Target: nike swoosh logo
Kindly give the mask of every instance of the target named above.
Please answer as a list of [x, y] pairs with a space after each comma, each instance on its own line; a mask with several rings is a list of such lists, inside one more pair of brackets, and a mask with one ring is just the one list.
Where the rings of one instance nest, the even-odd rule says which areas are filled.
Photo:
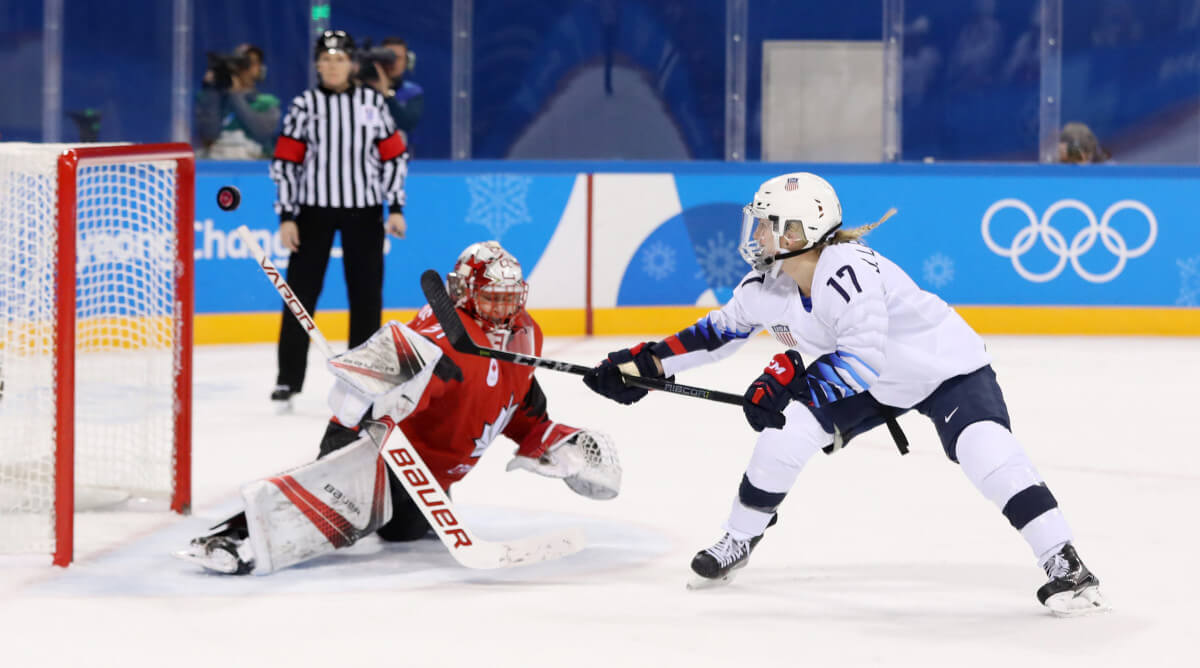
[[953, 410], [944, 418], [944, 422], [947, 423], [950, 421], [955, 414], [959, 408], [957, 405], [954, 410]]

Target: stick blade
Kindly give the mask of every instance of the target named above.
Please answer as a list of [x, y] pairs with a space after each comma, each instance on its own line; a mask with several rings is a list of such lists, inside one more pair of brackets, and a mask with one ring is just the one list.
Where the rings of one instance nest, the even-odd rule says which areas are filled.
[[498, 542], [478, 541], [470, 551], [454, 555], [461, 565], [469, 568], [484, 570], [510, 568], [559, 559], [581, 551], [586, 545], [585, 533], [576, 527], [564, 530], [530, 537]]
[[457, 350], [461, 352], [474, 354], [478, 347], [472, 342], [468, 333], [460, 318], [457, 310], [453, 301], [447, 292], [441, 275], [435, 270], [429, 269], [422, 273], [420, 281], [424, 295], [452, 346]]

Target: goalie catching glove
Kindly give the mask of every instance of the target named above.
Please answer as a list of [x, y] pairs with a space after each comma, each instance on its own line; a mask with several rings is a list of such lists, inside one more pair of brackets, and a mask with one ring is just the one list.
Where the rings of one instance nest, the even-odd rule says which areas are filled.
[[523, 440], [514, 457], [506, 466], [507, 471], [524, 470], [549, 477], [562, 479], [572, 491], [591, 499], [604, 500], [616, 497], [619, 492], [622, 471], [615, 447], [607, 435], [547, 421], [543, 428], [536, 430]]

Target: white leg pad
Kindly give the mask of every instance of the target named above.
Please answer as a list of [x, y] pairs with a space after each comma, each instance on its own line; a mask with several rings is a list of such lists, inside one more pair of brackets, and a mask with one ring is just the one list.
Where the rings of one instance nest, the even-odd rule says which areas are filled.
[[1013, 495], [1031, 486], [1044, 481], [1028, 458], [1021, 445], [1011, 433], [997, 422], [983, 421], [967, 426], [958, 437], [956, 451], [961, 467], [974, 486], [999, 508], [1003, 507]]
[[[1029, 459], [1019, 441], [1006, 429], [997, 423], [984, 421], [970, 425], [962, 431], [956, 444], [956, 450], [961, 468], [976, 488], [1001, 510], [1014, 495], [1031, 486], [1043, 483], [1043, 479]], [[1020, 533], [1040, 561], [1056, 551], [1058, 547], [1072, 539], [1071, 531], [1060, 509], [1054, 508], [1042, 514], [1023, 527]]]
[[[793, 402], [783, 411], [787, 421], [782, 429], [766, 429], [760, 432], [745, 475], [753, 486], [766, 492], [785, 493], [790, 490], [806, 463], [826, 445], [832, 442], [832, 435], [825, 432], [807, 407], [797, 402]], [[744, 506], [735, 495], [730, 515], [724, 527], [733, 537], [742, 540], [762, 534], [773, 514]]]
[[352, 544], [390, 519], [391, 504], [385, 464], [379, 456], [379, 445], [365, 434], [355, 442], [321, 459], [276, 476], [249, 484], [242, 490], [249, 533], [249, 541], [254, 553], [254, 574], [266, 574]]
[[738, 540], [746, 540], [762, 534], [765, 530], [773, 514], [747, 507], [735, 498], [728, 518], [722, 529]]

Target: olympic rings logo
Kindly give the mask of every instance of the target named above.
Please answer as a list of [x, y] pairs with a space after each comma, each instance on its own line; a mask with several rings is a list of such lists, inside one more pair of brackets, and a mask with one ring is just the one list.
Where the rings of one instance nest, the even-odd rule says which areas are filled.
[[[997, 201], [986, 210], [982, 220], [982, 236], [989, 249], [998, 255], [1011, 258], [1013, 266], [1019, 275], [1032, 282], [1046, 282], [1054, 279], [1064, 270], [1068, 260], [1080, 278], [1093, 283], [1104, 283], [1112, 280], [1122, 272], [1128, 260], [1144, 255], [1154, 244], [1157, 234], [1157, 221], [1155, 215], [1144, 203], [1130, 199], [1118, 201], [1107, 208], [1099, 220], [1089, 206], [1077, 199], [1065, 199], [1056, 202], [1047, 209], [1039, 219], [1031, 207], [1020, 199], [1008, 198]], [[1126, 209], [1136, 210], [1144, 216], [1148, 225], [1148, 236], [1140, 246], [1130, 249], [1122, 236], [1108, 225], [1114, 215]], [[1019, 231], [1007, 248], [995, 243], [990, 232], [990, 223], [996, 213], [1010, 207], [1025, 214], [1029, 224]], [[1062, 233], [1049, 225], [1054, 215], [1064, 209], [1073, 209], [1083, 213], [1089, 225], [1078, 232], [1068, 246]], [[1108, 272], [1097, 274], [1087, 271], [1080, 263], [1079, 258], [1093, 247], [1098, 237], [1105, 248], [1117, 258], [1116, 265]], [[1043, 273], [1032, 272], [1021, 264], [1020, 258], [1033, 247], [1039, 238], [1050, 251], [1058, 256], [1058, 263], [1051, 269]]]

